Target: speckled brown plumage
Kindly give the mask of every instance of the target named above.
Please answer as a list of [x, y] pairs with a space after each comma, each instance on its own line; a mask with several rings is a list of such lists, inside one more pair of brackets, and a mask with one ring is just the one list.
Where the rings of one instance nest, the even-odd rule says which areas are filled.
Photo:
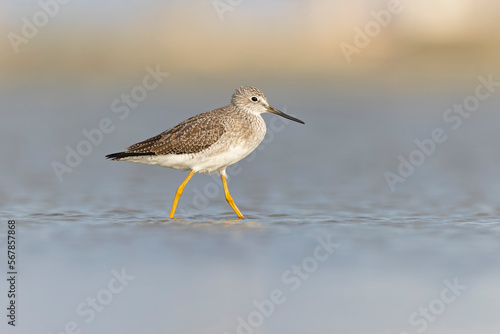
[[173, 154], [183, 154], [196, 153], [204, 150], [219, 140], [226, 130], [221, 122], [221, 118], [216, 116], [222, 111], [219, 108], [190, 118], [171, 128], [156, 136], [135, 144], [127, 148], [125, 153], [149, 153], [158, 155]]

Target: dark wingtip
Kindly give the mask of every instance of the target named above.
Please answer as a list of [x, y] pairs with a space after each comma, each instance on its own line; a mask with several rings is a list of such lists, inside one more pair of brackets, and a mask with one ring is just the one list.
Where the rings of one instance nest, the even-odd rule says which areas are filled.
[[105, 156], [108, 159], [114, 160], [118, 160], [127, 157], [136, 156], [140, 156], [157, 155], [153, 152], [138, 153], [130, 152], [119, 152], [117, 153], [109, 154]]

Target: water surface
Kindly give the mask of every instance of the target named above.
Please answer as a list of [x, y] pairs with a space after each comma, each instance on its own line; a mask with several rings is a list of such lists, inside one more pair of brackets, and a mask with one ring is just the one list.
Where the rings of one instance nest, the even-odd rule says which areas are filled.
[[[455, 131], [443, 119], [444, 111], [470, 94], [467, 90], [450, 93], [418, 94], [364, 91], [333, 93], [335, 85], [304, 93], [304, 87], [264, 88], [272, 105], [306, 121], [305, 126], [265, 114], [269, 134], [257, 152], [229, 171], [231, 194], [247, 219], [239, 220], [224, 199], [219, 176], [195, 175], [180, 200], [175, 221], [167, 218], [176, 188], [186, 175], [178, 171], [149, 166], [106, 161], [103, 156], [158, 133], [192, 115], [227, 103], [230, 94], [208, 92], [195, 100], [186, 98], [185, 93], [165, 90], [154, 92], [123, 121], [109, 107], [122, 90], [70, 86], [31, 89], [5, 88], [0, 92], [4, 103], [0, 135], [3, 173], [0, 177], [1, 220], [15, 219], [18, 227], [19, 296], [18, 324], [16, 333], [59, 333], [74, 322], [84, 333], [358, 333], [497, 333], [500, 328], [499, 244], [500, 179], [498, 97], [490, 98]], [[417, 147], [414, 141], [428, 139], [434, 128], [442, 128], [448, 138], [392, 192], [383, 173], [397, 171], [401, 156], [406, 159]], [[115, 127], [85, 158], [59, 181], [50, 164], [65, 161], [66, 145], [74, 149], [85, 137], [81, 131], [96, 128], [102, 118], [109, 118]], [[130, 278], [118, 293], [109, 282], [123, 271]], [[330, 254], [322, 245], [328, 241], [336, 246]], [[456, 292], [449, 290], [450, 283], [460, 286]], [[94, 297], [98, 304], [94, 310], [89, 303]], [[0, 233], [6, 234], [5, 223]]]

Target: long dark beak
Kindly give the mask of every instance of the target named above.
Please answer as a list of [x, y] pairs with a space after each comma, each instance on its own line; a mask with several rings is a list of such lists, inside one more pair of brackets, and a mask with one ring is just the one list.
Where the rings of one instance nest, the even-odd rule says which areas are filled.
[[284, 113], [270, 106], [269, 106], [267, 110], [268, 112], [273, 113], [279, 115], [283, 117], [299, 123], [304, 124], [305, 124], [304, 122], [298, 119]]

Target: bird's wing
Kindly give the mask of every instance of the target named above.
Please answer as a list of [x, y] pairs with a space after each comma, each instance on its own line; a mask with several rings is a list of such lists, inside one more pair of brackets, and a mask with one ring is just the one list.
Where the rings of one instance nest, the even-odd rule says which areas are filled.
[[218, 141], [225, 131], [224, 125], [219, 117], [214, 117], [214, 112], [208, 112], [190, 118], [156, 136], [128, 147], [125, 153], [150, 153], [158, 155], [171, 154], [183, 154], [196, 153], [206, 149]]

